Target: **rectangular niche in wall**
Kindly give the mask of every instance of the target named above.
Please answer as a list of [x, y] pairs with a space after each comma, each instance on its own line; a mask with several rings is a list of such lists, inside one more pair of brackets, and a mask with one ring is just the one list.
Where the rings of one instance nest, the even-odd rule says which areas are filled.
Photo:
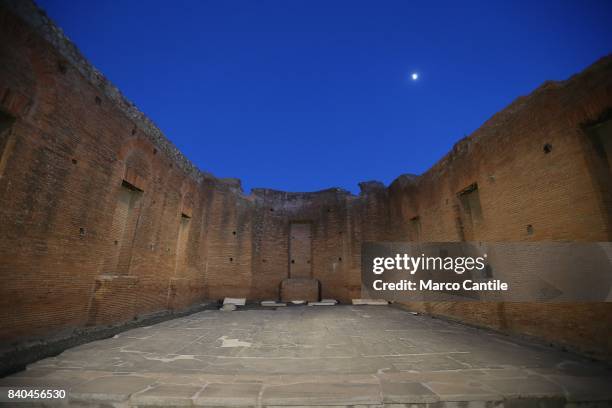
[[176, 271], [178, 272], [186, 263], [187, 250], [186, 252], [189, 232], [190, 222], [191, 217], [183, 213], [182, 213], [180, 218], [180, 222], [177, 242], [176, 257]]
[[129, 271], [132, 254], [132, 249], [134, 244], [140, 212], [140, 207], [142, 191], [126, 181], [122, 181], [113, 218], [113, 222], [110, 233], [110, 238], [113, 249], [107, 260], [104, 273], [112, 275], [127, 275]]
[[14, 118], [0, 111], [0, 177], [2, 177], [8, 161], [8, 157], [9, 157], [12, 151], [14, 143], [14, 136], [11, 132], [11, 129], [14, 122]]
[[608, 168], [606, 169], [610, 172], [612, 168], [612, 118], [593, 125], [586, 128], [586, 131], [589, 136], [594, 147], [595, 151], [603, 165]]
[[584, 128], [587, 138], [587, 159], [588, 168], [592, 178], [595, 189], [595, 193], [599, 198], [602, 214], [607, 225], [608, 233], [608, 237], [612, 240], [612, 117], [612, 112], [608, 112], [607, 118]]
[[421, 224], [419, 215], [414, 217], [412, 217], [409, 221], [409, 240], [412, 241], [417, 241], [420, 239], [421, 229]]
[[289, 278], [311, 278], [312, 274], [311, 270], [312, 264], [311, 260], [312, 254], [311, 244], [312, 238], [312, 225], [308, 222], [292, 222], [290, 225], [290, 236], [289, 249], [290, 255], [289, 259], [290, 263], [289, 268]]
[[482, 221], [482, 213], [478, 187], [477, 183], [474, 183], [457, 194], [460, 202], [461, 208], [460, 214], [461, 218], [461, 225], [463, 229], [463, 235], [465, 240], [469, 241], [475, 239], [475, 231]]

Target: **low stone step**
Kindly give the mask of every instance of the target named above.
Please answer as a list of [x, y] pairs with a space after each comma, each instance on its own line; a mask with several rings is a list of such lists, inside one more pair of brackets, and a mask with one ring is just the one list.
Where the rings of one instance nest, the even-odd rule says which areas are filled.
[[260, 304], [265, 307], [285, 307], [287, 306], [286, 303], [282, 302], [272, 301], [262, 301]]
[[387, 305], [390, 303], [386, 300], [382, 299], [352, 299], [352, 304], [355, 305]]
[[246, 298], [232, 298], [226, 297], [225, 299], [224, 297], [223, 305], [232, 304], [238, 306], [244, 306], [246, 303]]
[[308, 306], [333, 306], [337, 304], [337, 301], [333, 300], [323, 300], [319, 302], [310, 302], [309, 301]]

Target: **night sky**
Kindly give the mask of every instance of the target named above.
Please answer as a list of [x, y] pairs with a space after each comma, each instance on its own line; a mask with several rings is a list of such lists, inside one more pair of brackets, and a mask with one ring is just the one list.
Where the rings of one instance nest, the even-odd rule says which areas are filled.
[[[246, 192], [258, 186], [291, 191], [312, 191], [338, 186], [357, 193], [359, 181], [378, 180], [388, 184], [402, 173], [420, 174], [428, 169], [458, 141], [519, 96], [529, 93], [547, 79], [564, 80], [612, 51], [612, 1], [462, 1], [437, 2], [423, 1], [253, 1], [101, 1], [37, 0], [95, 66], [160, 127], [169, 139], [200, 168], [219, 177], [240, 177]], [[420, 76], [415, 82], [410, 75], [416, 72]]]

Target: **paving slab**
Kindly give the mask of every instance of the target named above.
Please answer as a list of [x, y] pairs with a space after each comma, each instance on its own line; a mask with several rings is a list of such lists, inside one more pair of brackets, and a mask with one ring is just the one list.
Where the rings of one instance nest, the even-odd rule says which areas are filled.
[[396, 407], [420, 406], [469, 407], [546, 407], [591, 405], [603, 406], [612, 404], [612, 367], [574, 355], [490, 332], [411, 313], [390, 306], [338, 305], [332, 308], [298, 306], [239, 310], [233, 313], [210, 310], [121, 333], [111, 338], [82, 345], [30, 365], [26, 370], [0, 380], [0, 386], [64, 388], [72, 401], [82, 407], [109, 405], [126, 407], [147, 406], [343, 406], [368, 405]]
[[480, 383], [474, 382], [464, 383], [466, 382], [455, 382], [451, 383], [445, 382], [426, 382], [425, 385], [437, 395], [441, 401], [463, 401], [467, 402], [474, 401], [485, 401], [489, 402], [494, 401], [501, 401], [504, 399], [501, 393]]
[[95, 379], [85, 383], [76, 386], [71, 390], [69, 395], [71, 400], [90, 401], [118, 402], [127, 400], [131, 395], [146, 388], [156, 381], [151, 378], [136, 376], [108, 376]]
[[382, 398], [379, 387], [374, 384], [352, 383], [299, 383], [286, 385], [270, 386], [264, 388], [262, 398], [262, 405], [289, 406], [300, 405], [353, 405], [357, 404], [372, 405], [382, 403]]
[[217, 383], [213, 383], [207, 385], [194, 401], [194, 406], [257, 406], [259, 397], [262, 388], [262, 383], [233, 383], [229, 384]]
[[383, 402], [386, 404], [395, 404], [400, 403], [404, 404], [408, 403], [410, 404], [417, 403], [421, 404], [426, 403], [434, 403], [439, 401], [439, 397], [428, 388], [422, 384], [417, 382], [399, 382], [395, 381], [381, 380], [381, 385], [383, 397]]
[[132, 395], [130, 399], [130, 404], [138, 406], [154, 406], [169, 407], [192, 406], [192, 398], [204, 387], [202, 386], [175, 384], [160, 384]]

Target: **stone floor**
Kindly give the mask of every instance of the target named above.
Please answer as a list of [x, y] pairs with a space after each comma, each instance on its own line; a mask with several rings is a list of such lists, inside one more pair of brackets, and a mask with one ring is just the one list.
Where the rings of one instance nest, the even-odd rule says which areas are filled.
[[411, 404], [462, 407], [524, 406], [533, 407], [575, 406], [589, 401], [589, 406], [610, 406], [612, 399], [612, 373], [611, 368], [584, 360], [571, 354], [517, 341], [497, 334], [410, 313], [390, 306], [304, 306], [281, 308], [277, 310], [207, 311], [126, 332], [109, 339], [94, 342], [67, 350], [57, 357], [48, 358], [31, 365], [24, 371], [0, 380], [1, 387], [66, 388], [69, 397], [57, 404], [76, 406], [327, 406], [383, 405]]

